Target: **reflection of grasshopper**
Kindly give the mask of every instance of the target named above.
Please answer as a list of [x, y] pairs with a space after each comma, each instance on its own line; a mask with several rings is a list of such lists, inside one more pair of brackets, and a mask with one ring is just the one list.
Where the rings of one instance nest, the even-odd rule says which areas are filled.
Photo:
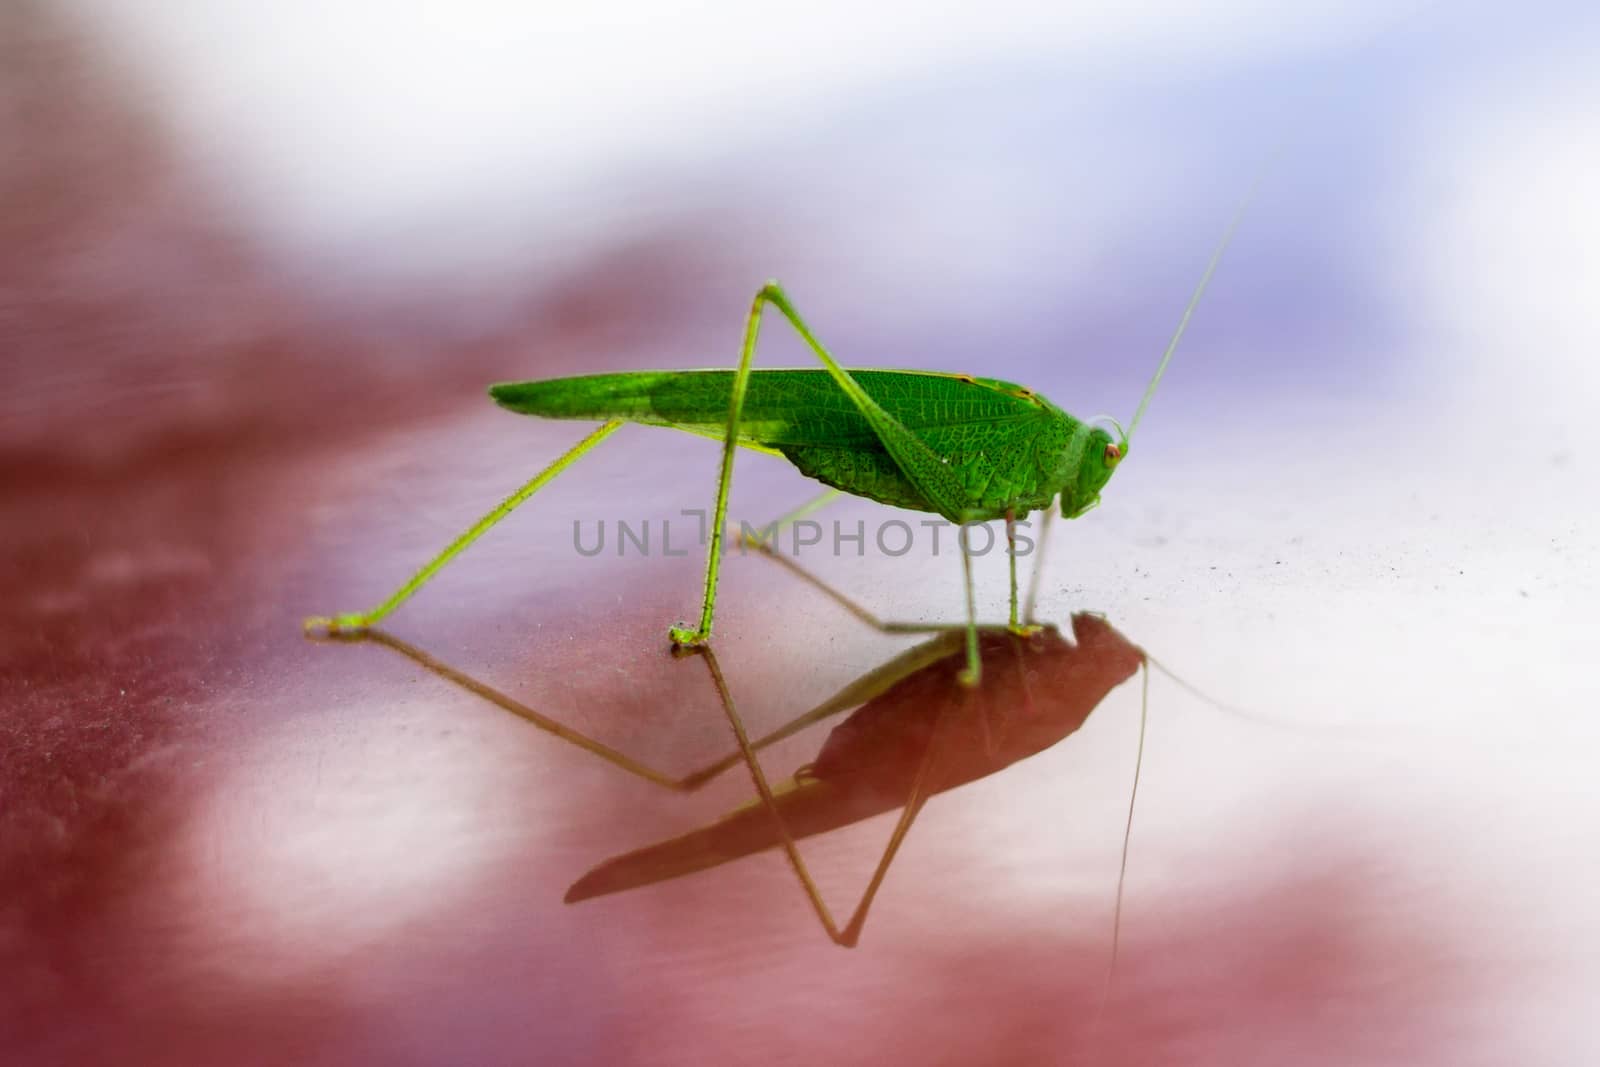
[[[856, 943], [872, 900], [912, 821], [930, 796], [991, 774], [1053, 745], [1077, 729], [1109, 691], [1133, 675], [1143, 661], [1141, 652], [1099, 616], [1080, 612], [1071, 619], [1076, 644], [1069, 644], [1053, 626], [1024, 637], [1000, 629], [981, 632], [984, 683], [975, 690], [959, 683], [966, 662], [962, 633], [949, 632], [927, 641], [873, 672], [776, 734], [752, 744], [740, 733], [741, 748], [761, 796], [696, 831], [606, 861], [573, 884], [565, 899], [572, 902], [677, 877], [782, 844], [830, 938], [847, 947]], [[904, 809], [865, 892], [845, 929], [837, 928], [793, 843], [796, 839], [832, 830], [894, 809]], [[755, 749], [805, 724], [859, 702], [857, 710], [830, 732], [815, 760], [771, 787], [755, 759]], [[725, 707], [732, 709], [732, 700], [710, 649], [703, 652]]]
[[[1098, 615], [1082, 613], [1072, 616], [1073, 644], [1051, 625], [1021, 635], [1003, 627], [984, 628], [979, 638], [984, 680], [978, 688], [960, 684], [968, 660], [964, 627], [948, 628], [865, 675], [778, 730], [753, 742], [748, 738], [714, 653], [707, 645], [683, 653], [702, 656], [739, 743], [738, 752], [680, 779], [665, 775], [556, 722], [380, 630], [340, 636], [346, 640], [372, 640], [394, 649], [432, 672], [639, 777], [678, 791], [692, 790], [743, 761], [751, 772], [760, 796], [717, 821], [690, 833], [607, 860], [577, 881], [565, 896], [571, 903], [683, 876], [770, 848], [783, 846], [826, 932], [838, 945], [856, 944], [870, 905], [911, 823], [929, 796], [993, 773], [1054, 744], [1076, 730], [1111, 690], [1132, 676], [1145, 661], [1144, 653]], [[835, 924], [795, 845], [796, 839], [836, 829], [896, 808], [903, 811], [868, 885], [847, 926]], [[776, 786], [769, 785], [755, 752], [830, 716], [854, 708], [854, 713], [831, 731], [816, 759]], [[799, 572], [860, 617], [884, 630], [904, 632], [931, 628], [879, 623], [863, 610], [807, 574]]]

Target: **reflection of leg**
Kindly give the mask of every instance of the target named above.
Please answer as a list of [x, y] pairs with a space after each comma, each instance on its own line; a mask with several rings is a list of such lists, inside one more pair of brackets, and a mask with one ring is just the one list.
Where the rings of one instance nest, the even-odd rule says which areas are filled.
[[837, 489], [830, 489], [756, 531], [761, 537], [751, 537], [745, 528], [735, 533], [735, 544], [742, 549], [757, 548], [764, 544], [776, 542], [783, 531], [797, 522], [821, 510], [836, 500], [842, 493]]
[[[373, 642], [393, 650], [434, 675], [498, 707], [636, 777], [673, 791], [691, 792], [739, 763], [744, 756], [737, 750], [716, 762], [678, 778], [650, 767], [547, 716], [483, 682], [464, 673], [419, 648], [378, 628], [360, 631], [343, 631], [328, 639], [349, 643]], [[818, 722], [861, 705], [883, 693], [904, 678], [949, 655], [953, 649], [948, 638], [936, 638], [915, 647], [852, 682], [835, 695], [751, 744], [752, 751], [759, 751]]]
[[869, 909], [901, 844], [925, 801], [948, 707], [942, 706], [901, 815], [864, 893], [845, 928], [840, 930], [825, 903], [784, 820], [772, 790], [742, 723], [713, 651], [707, 647], [701, 649], [760, 798], [772, 816], [786, 854], [820, 922], [831, 940], [842, 946], [852, 947], [857, 943]]
[[507, 695], [441, 661], [419, 648], [382, 630], [374, 629], [347, 635], [341, 634], [335, 639], [352, 642], [371, 641], [393, 650], [440, 678], [465, 690], [530, 723], [539, 729], [594, 755], [630, 774], [663, 787], [676, 790], [691, 790], [705, 781], [691, 781], [692, 777], [680, 780], [637, 762], [624, 754], [550, 718]]
[[[769, 541], [742, 538], [741, 544], [746, 548], [762, 555], [783, 567], [796, 577], [819, 591], [863, 623], [881, 632], [893, 634], [936, 633], [968, 630], [968, 623], [920, 623], [884, 621], [844, 593], [772, 547]], [[982, 625], [979, 630], [1003, 629], [999, 626]]]
[[912, 786], [905, 806], [876, 869], [843, 935], [842, 945], [852, 946], [857, 943], [869, 909], [886, 875], [887, 871], [927, 798], [932, 769], [936, 759], [938, 747], [942, 742], [942, 728], [949, 712], [949, 704], [941, 706], [938, 719], [928, 741], [928, 746]]
[[378, 606], [366, 612], [337, 614], [331, 617], [310, 617], [303, 624], [307, 634], [312, 636], [362, 630], [375, 625], [416, 592], [454, 558], [574, 462], [622, 425], [621, 421], [613, 420], [604, 423], [460, 535]]
[[[752, 751], [759, 751], [812, 725], [845, 711], [860, 707], [885, 692], [904, 679], [949, 656], [959, 647], [959, 638], [955, 632], [947, 631], [914, 647], [856, 679], [833, 696], [751, 744]], [[685, 777], [680, 784], [685, 789], [696, 788], [740, 762], [743, 754], [737, 750], [724, 758]]]

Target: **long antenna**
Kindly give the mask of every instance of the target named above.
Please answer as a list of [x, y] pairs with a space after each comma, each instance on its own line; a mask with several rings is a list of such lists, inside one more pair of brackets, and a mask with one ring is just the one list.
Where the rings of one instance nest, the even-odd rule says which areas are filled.
[[1130, 440], [1160, 382], [1193, 314], [1209, 284], [1218, 265], [1254, 199], [1278, 153], [1274, 151], [1263, 164], [1215, 249], [1184, 311], [1175, 331], [1128, 427], [1124, 442]]

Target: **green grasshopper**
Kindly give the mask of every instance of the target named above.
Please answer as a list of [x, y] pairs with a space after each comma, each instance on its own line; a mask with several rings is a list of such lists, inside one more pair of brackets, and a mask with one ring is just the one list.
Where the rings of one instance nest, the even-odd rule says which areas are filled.
[[[662, 426], [718, 439], [723, 443], [699, 624], [672, 626], [669, 639], [678, 647], [703, 646], [711, 637], [735, 451], [741, 447], [786, 458], [807, 476], [839, 491], [902, 508], [933, 513], [959, 525], [966, 601], [966, 665], [960, 680], [969, 687], [980, 680], [981, 662], [967, 524], [1005, 519], [1010, 550], [1010, 629], [1020, 634], [1034, 632], [1033, 609], [1039, 574], [1037, 564], [1025, 611], [1019, 620], [1015, 541], [1016, 523], [1034, 511], [1044, 511], [1046, 529], [1055, 508], [1067, 519], [1081, 516], [1099, 503], [1101, 492], [1129, 450], [1129, 443], [1253, 194], [1253, 187], [1215, 248], [1126, 432], [1109, 416], [1082, 422], [1030, 389], [1010, 382], [954, 373], [843, 368], [822, 344], [776, 281], [763, 286], [750, 306], [737, 370], [627, 372], [497, 384], [488, 389], [495, 402], [511, 411], [547, 418], [600, 421], [600, 426], [465, 531], [384, 601], [370, 611], [309, 618], [304, 625], [309, 634], [366, 630], [385, 618], [468, 546], [626, 422]], [[822, 369], [752, 369], [763, 312], [769, 303], [785, 317], [821, 363]]]

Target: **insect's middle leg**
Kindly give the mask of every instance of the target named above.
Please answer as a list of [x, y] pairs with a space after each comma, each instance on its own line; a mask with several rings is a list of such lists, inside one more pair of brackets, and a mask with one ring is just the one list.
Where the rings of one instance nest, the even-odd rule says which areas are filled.
[[1019, 636], [1028, 636], [1039, 631], [1041, 627], [1033, 621], [1033, 605], [1034, 590], [1030, 587], [1027, 616], [1019, 623], [1016, 536], [1016, 516], [1014, 510], [1007, 509], [1005, 517], [1009, 570], [1009, 615], [1008, 630]]
[[957, 677], [960, 684], [969, 687], [976, 686], [981, 678], [981, 661], [978, 644], [978, 626], [976, 617], [975, 594], [970, 547], [968, 536], [969, 527], [964, 524], [959, 528], [958, 540], [961, 552], [967, 614], [966, 631], [966, 650], [967, 664]]
[[[730, 394], [729, 410], [711, 525], [701, 613], [698, 625], [693, 628], [681, 625], [672, 627], [669, 632], [670, 639], [681, 648], [703, 645], [711, 636], [727, 512], [727, 505], [744, 401], [758, 340], [764, 307], [778, 290], [775, 284], [769, 283], [755, 297], [748, 315], [737, 368]], [[802, 336], [813, 342], [808, 330], [801, 329]]]

